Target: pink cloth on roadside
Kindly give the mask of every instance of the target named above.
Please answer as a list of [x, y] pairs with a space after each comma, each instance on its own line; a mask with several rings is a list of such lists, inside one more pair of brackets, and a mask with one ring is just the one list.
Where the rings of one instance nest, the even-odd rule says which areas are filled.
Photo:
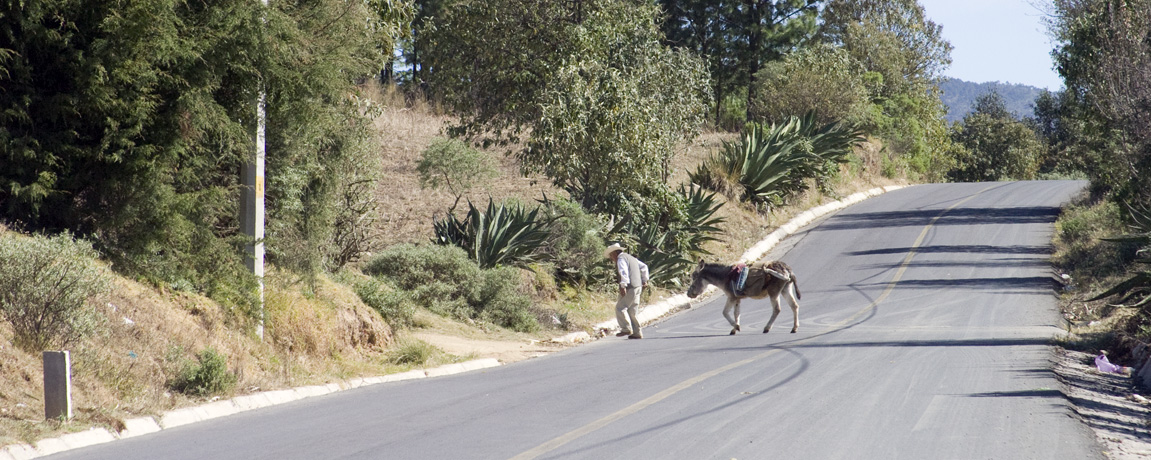
[[1097, 368], [1100, 372], [1113, 373], [1121, 373], [1123, 368], [1124, 367], [1110, 363], [1105, 355], [1099, 354], [1095, 359], [1095, 363]]

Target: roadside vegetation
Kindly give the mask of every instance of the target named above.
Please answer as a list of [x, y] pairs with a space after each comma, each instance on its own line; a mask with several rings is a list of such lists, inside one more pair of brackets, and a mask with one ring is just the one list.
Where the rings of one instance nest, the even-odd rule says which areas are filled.
[[[1142, 109], [1103, 97], [1116, 91], [1093, 72], [1134, 58], [1089, 52], [1127, 36], [1151, 17], [1113, 25], [1082, 2], [1056, 5], [1109, 31], [1054, 20], [1070, 91], [1040, 96], [1034, 117], [1017, 118], [991, 93], [962, 121], [948, 126], [937, 88], [952, 49], [916, 1], [527, 1], [385, 0], [299, 3], [231, 1], [209, 8], [166, 0], [142, 0], [134, 3], [37, 0], [0, 8], [0, 81], [0, 315], [0, 446], [99, 424], [116, 430], [126, 419], [243, 393], [401, 371], [474, 358], [449, 352], [419, 338], [438, 333], [528, 342], [584, 330], [612, 316], [612, 272], [601, 253], [608, 242], [621, 242], [651, 266], [654, 298], [681, 289], [689, 267], [698, 259], [733, 260], [760, 238], [806, 208], [880, 185], [937, 181], [1091, 178], [1091, 195], [1060, 219], [1061, 262], [1080, 286], [1068, 300], [1076, 322], [1146, 307], [1148, 276], [1130, 265], [1146, 257], [1147, 147], [1141, 125], [1123, 118]], [[240, 231], [239, 170], [255, 147], [255, 101], [263, 92], [266, 105], [267, 264], [262, 301], [241, 250], [253, 241]], [[71, 422], [42, 421], [39, 352], [50, 347], [72, 349], [78, 416]], [[1151, 323], [1136, 312], [1121, 328], [1136, 339], [1151, 333]], [[1101, 295], [1123, 308], [1095, 308]]]

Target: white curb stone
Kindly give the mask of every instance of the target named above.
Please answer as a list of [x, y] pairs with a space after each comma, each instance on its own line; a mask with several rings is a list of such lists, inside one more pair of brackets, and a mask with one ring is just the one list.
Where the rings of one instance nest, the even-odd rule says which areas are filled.
[[396, 374], [391, 374], [383, 377], [381, 383], [386, 382], [391, 382], [409, 380], [413, 379], [426, 378], [427, 376], [425, 372], [420, 370], [415, 370]]
[[116, 439], [112, 434], [105, 429], [101, 428], [93, 428], [93, 429], [81, 432], [68, 434], [55, 438], [44, 439], [36, 443], [36, 451], [39, 456], [45, 456], [57, 453], [71, 449], [80, 448], [112, 441]]
[[15, 444], [6, 446], [0, 450], [0, 460], [26, 460], [34, 458], [38, 455], [36, 449], [32, 446], [28, 444]]
[[162, 429], [153, 417], [142, 417], [138, 418], [130, 419], [124, 421], [125, 428], [117, 436], [121, 439], [128, 438], [160, 431]]
[[463, 371], [468, 371], [501, 366], [501, 364], [498, 359], [492, 358], [485, 358], [476, 360], [468, 361], [460, 364], [463, 366]]
[[583, 331], [580, 331], [567, 334], [563, 336], [553, 338], [548, 341], [558, 343], [578, 343], [587, 340], [591, 338], [587, 332]]

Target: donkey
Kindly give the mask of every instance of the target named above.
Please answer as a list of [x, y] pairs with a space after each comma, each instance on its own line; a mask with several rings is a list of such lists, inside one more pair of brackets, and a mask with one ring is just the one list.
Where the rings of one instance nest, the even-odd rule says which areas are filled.
[[[773, 305], [773, 313], [763, 332], [768, 333], [781, 311], [780, 298], [782, 294], [786, 294], [794, 315], [792, 333], [798, 332], [798, 314], [800, 294], [795, 274], [787, 264], [781, 261], [776, 261], [750, 266], [736, 266], [708, 263], [701, 261], [692, 274], [692, 281], [687, 293], [689, 298], [696, 298], [708, 284], [714, 285], [723, 290], [727, 297], [723, 312], [724, 316], [733, 327], [729, 335], [733, 335], [740, 331], [740, 301], [744, 298], [762, 299], [769, 296]], [[744, 292], [736, 292], [736, 284], [741, 270], [751, 270], [744, 285]]]

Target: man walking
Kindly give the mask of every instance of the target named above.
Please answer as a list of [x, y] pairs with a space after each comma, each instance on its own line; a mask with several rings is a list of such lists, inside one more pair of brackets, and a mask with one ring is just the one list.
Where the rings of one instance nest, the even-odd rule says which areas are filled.
[[[619, 299], [616, 305], [616, 317], [621, 331], [616, 336], [626, 336], [630, 339], [642, 339], [642, 334], [637, 314], [641, 294], [649, 279], [649, 274], [647, 265], [633, 256], [624, 252], [624, 248], [617, 243], [613, 243], [605, 249], [604, 255], [615, 263], [619, 278]], [[630, 326], [627, 320], [630, 315]]]

